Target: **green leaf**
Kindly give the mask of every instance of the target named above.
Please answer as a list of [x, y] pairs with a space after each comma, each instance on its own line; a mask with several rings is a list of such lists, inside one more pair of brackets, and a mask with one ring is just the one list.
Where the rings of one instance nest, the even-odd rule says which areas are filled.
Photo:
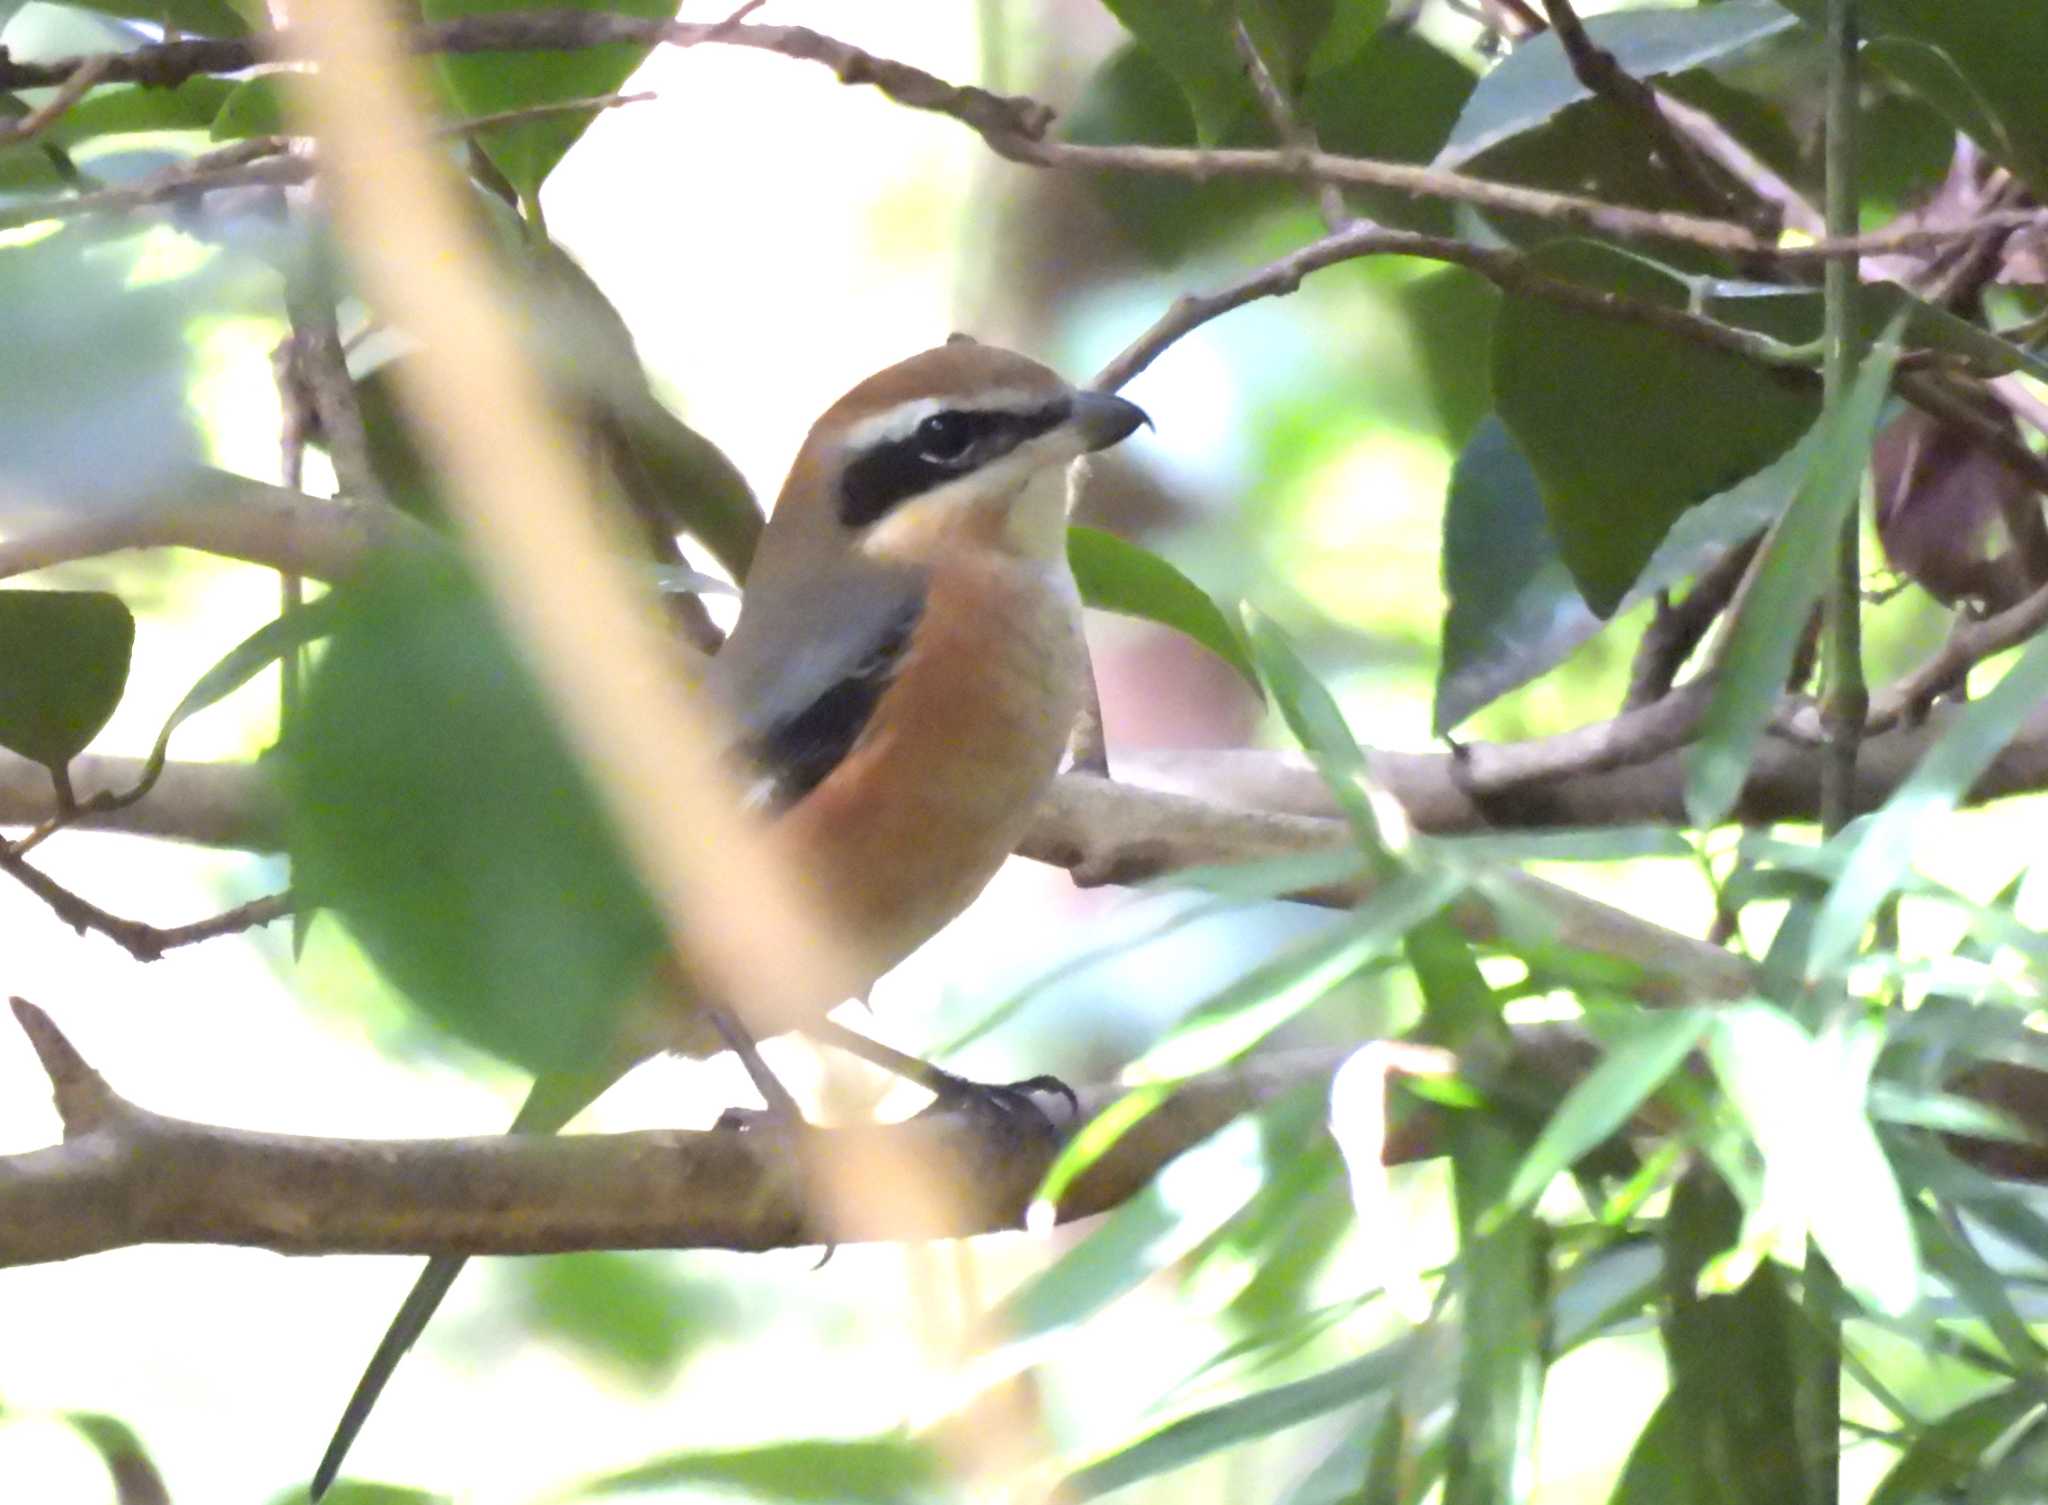
[[0, 745], [54, 770], [60, 770], [98, 734], [120, 701], [128, 674], [135, 629], [134, 618], [120, 598], [103, 592], [0, 590]]
[[134, 1429], [118, 1418], [101, 1413], [71, 1412], [63, 1418], [79, 1433], [102, 1459], [114, 1484], [120, 1505], [168, 1505], [170, 1497], [160, 1473]]
[[1896, 1178], [1871, 1126], [1866, 1107], [1870, 1071], [1884, 1035], [1874, 1021], [1830, 1026], [1815, 1039], [1778, 1008], [1756, 1002], [1717, 1011], [1707, 1042], [1708, 1057], [1765, 1162], [1763, 1203], [1756, 1216], [1783, 1252], [1806, 1232], [1827, 1257], [1845, 1287], [1873, 1311], [1895, 1316], [1909, 1312], [1920, 1296], [1917, 1247]]
[[791, 1441], [736, 1448], [681, 1453], [582, 1483], [579, 1494], [603, 1495], [673, 1489], [685, 1485], [708, 1486], [792, 1505], [808, 1502], [829, 1505], [898, 1505], [946, 1498], [945, 1476], [927, 1444], [896, 1433], [860, 1439]]
[[[1443, 565], [1447, 607], [1433, 717], [1434, 729], [1441, 736], [1484, 705], [1552, 669], [1605, 624], [1590, 611], [1557, 551], [1534, 472], [1496, 415], [1484, 419], [1457, 463], [1446, 503]], [[1616, 609], [1616, 614], [1684, 581], [1776, 519], [1806, 462], [1798, 445], [1780, 460], [1679, 515]]]
[[1699, 738], [1685, 753], [1687, 812], [1695, 825], [1714, 825], [1732, 808], [1746, 778], [1752, 750], [1787, 679], [1799, 636], [1825, 583], [1842, 524], [1859, 497], [1862, 477], [1898, 352], [1895, 344], [1883, 343], [1869, 352], [1853, 385], [1820, 419], [1813, 458], [1796, 495], [1765, 544], [1765, 556], [1733, 630]]
[[1176, 82], [1192, 114], [1200, 145], [1219, 145], [1229, 127], [1255, 105], [1231, 33], [1232, 8], [1221, 0], [1104, 0], [1105, 5], [1152, 59]]
[[1351, 823], [1357, 841], [1375, 867], [1385, 871], [1393, 865], [1369, 797], [1370, 773], [1366, 758], [1351, 733], [1336, 702], [1300, 656], [1289, 637], [1277, 623], [1247, 604], [1243, 610], [1252, 655], [1287, 725], [1307, 753]]
[[[1980, 146], [2030, 182], [2037, 193], [2048, 191], [2048, 103], [2039, 82], [2048, 72], [2048, 8], [2030, 4], [2004, 5], [1938, 0], [1861, 0], [1858, 18], [1861, 34], [1874, 42], [1906, 41], [1943, 55], [1949, 66], [1934, 76], [1907, 53], [1886, 45], [1873, 53], [1882, 66], [1895, 67], [1906, 84], [1922, 90], [1929, 102], [1958, 128], [1971, 133]], [[1817, 29], [1825, 24], [1825, 0], [1783, 0], [1786, 8]], [[1947, 78], [1961, 81], [1961, 89], [1947, 84]], [[1987, 112], [1996, 129], [1985, 130]]]
[[1672, 1385], [1668, 1395], [1638, 1441], [1615, 1497], [1635, 1505], [1726, 1505], [1822, 1505], [1807, 1494], [1795, 1417], [1794, 1378], [1798, 1345], [1806, 1339], [1805, 1319], [1790, 1298], [1777, 1267], [1765, 1262], [1733, 1293], [1701, 1295], [1701, 1275], [1737, 1234], [1740, 1214], [1734, 1198], [1701, 1166], [1679, 1181], [1665, 1224], [1667, 1313], [1661, 1326]]
[[478, 587], [436, 551], [380, 557], [362, 577], [334, 593], [341, 619], [276, 758], [296, 887], [311, 901], [335, 909], [379, 969], [425, 1013], [456, 1033], [535, 1072], [587, 1069], [610, 1053], [619, 1009], [642, 988], [666, 949], [664, 935], [596, 797]]
[[288, 653], [324, 637], [334, 629], [340, 605], [331, 595], [298, 608], [264, 625], [230, 650], [195, 682], [167, 719], [146, 760], [142, 774], [133, 793], [120, 801], [125, 804], [149, 792], [163, 771], [172, 734], [190, 717], [220, 701]]
[[[448, 1505], [449, 1497], [427, 1491], [393, 1485], [344, 1480], [337, 1481], [322, 1498], [320, 1505]], [[270, 1505], [307, 1505], [309, 1496], [305, 1486], [297, 1486], [274, 1497]]]
[[133, 133], [179, 130], [205, 130], [236, 85], [211, 77], [197, 77], [171, 88], [139, 85], [117, 85], [92, 90], [44, 130], [37, 140], [67, 148], [98, 138]]
[[1060, 1484], [1056, 1498], [1077, 1502], [1093, 1499], [1136, 1482], [1189, 1465], [1216, 1452], [1278, 1432], [1354, 1404], [1379, 1401], [1401, 1380], [1419, 1348], [1415, 1339], [1402, 1339], [1381, 1349], [1304, 1380], [1258, 1392], [1182, 1418], [1077, 1471]]
[[1700, 1008], [1644, 1014], [1632, 1020], [1616, 1039], [1607, 1040], [1600, 1063], [1569, 1090], [1521, 1162], [1495, 1215], [1532, 1203], [1553, 1180], [1625, 1126], [1638, 1107], [1675, 1072], [1712, 1026], [1712, 1012]]
[[[1697, 68], [1735, 55], [1798, 24], [1772, 0], [1724, 0], [1721, 4], [1693, 9], [1635, 9], [1587, 17], [1586, 28], [1591, 38], [1635, 78], [1647, 78]], [[1462, 111], [1439, 165], [1458, 165], [1499, 142], [1541, 126], [1565, 108], [1592, 96], [1573, 72], [1553, 32], [1546, 31], [1524, 41], [1485, 75]]]
[[[198, 37], [237, 38], [253, 35], [249, 16], [227, 0], [75, 0], [82, 8], [113, 16], [141, 21]], [[249, 14], [262, 15], [261, 9], [253, 6]]]
[[1846, 966], [1859, 948], [1871, 918], [1908, 871], [1914, 854], [1960, 803], [2029, 716], [2048, 696], [2048, 638], [2035, 638], [1989, 694], [1967, 703], [1880, 810], [1846, 830], [1837, 840], [1852, 842], [1846, 865], [1821, 906], [1810, 945], [1809, 977], [1827, 976]]
[[[565, 52], [487, 53], [436, 56], [433, 64], [458, 108], [469, 118], [615, 93], [652, 49], [633, 43]], [[595, 113], [552, 115], [481, 131], [473, 138], [525, 201], [534, 201], [545, 178], [588, 126]], [[543, 8], [515, 0], [421, 0], [421, 18], [430, 23]], [[569, 0], [564, 8], [619, 14], [654, 21], [673, 18], [677, 0]]]
[[1969, 1401], [1919, 1431], [1870, 1497], [1870, 1505], [1920, 1505], [1926, 1501], [1957, 1497], [1953, 1491], [1966, 1484], [1988, 1460], [1997, 1444], [2043, 1405], [2037, 1387], [2030, 1384], [2016, 1384]]
[[1246, 1205], [1260, 1187], [1262, 1174], [1259, 1134], [1255, 1123], [1240, 1118], [1173, 1159], [1138, 1195], [1108, 1214], [1080, 1241], [1023, 1283], [988, 1316], [985, 1328], [1004, 1342], [1019, 1342], [1080, 1323], [1149, 1277], [1181, 1260]]
[[1204, 591], [1169, 562], [1150, 551], [1101, 530], [1076, 525], [1068, 530], [1068, 559], [1086, 605], [1158, 623], [1186, 635], [1231, 666], [1257, 690], [1260, 682], [1241, 638], [1226, 615]]
[[217, 142], [286, 133], [288, 116], [283, 90], [278, 79], [269, 75], [238, 81], [221, 103], [208, 127], [211, 138]]
[[607, 1371], [648, 1391], [666, 1384], [695, 1352], [711, 1342], [743, 1335], [749, 1327], [731, 1285], [713, 1278], [688, 1276], [677, 1262], [649, 1252], [598, 1251], [513, 1261], [526, 1321], [535, 1330], [572, 1347], [580, 1357], [597, 1361]]
[[[127, 288], [127, 268], [119, 257], [78, 255], [74, 237], [56, 237], [0, 251], [0, 448], [0, 489], [12, 507], [41, 510], [128, 506], [159, 494], [166, 473], [197, 459], [197, 435], [185, 397], [193, 358], [183, 333], [186, 320], [206, 311], [204, 276]], [[0, 205], [0, 227], [11, 211]]]
[[[1729, 488], [1783, 454], [1810, 425], [1818, 408], [1817, 391], [1801, 373], [1764, 369], [1754, 362], [1665, 332], [1586, 314], [1528, 295], [1508, 294], [1495, 327], [1493, 371], [1498, 411], [1537, 475], [1558, 551], [1595, 614], [1612, 614], [1677, 519], [1693, 505]], [[1531, 254], [1538, 269], [1552, 276], [1669, 308], [1684, 309], [1688, 297], [1685, 279], [1627, 253], [1584, 242], [1559, 242]]]

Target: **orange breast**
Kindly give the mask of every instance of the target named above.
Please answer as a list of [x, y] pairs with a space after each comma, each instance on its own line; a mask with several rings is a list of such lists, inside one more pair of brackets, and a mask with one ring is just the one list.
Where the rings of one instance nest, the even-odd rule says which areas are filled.
[[898, 963], [972, 902], [1022, 836], [1035, 805], [1054, 776], [1080, 705], [1082, 660], [1079, 600], [1065, 571], [996, 551], [975, 551], [952, 558], [931, 580], [929, 602], [896, 678], [855, 750], [825, 781], [774, 826], [774, 839], [795, 844], [798, 867], [818, 884], [825, 903], [876, 976]]

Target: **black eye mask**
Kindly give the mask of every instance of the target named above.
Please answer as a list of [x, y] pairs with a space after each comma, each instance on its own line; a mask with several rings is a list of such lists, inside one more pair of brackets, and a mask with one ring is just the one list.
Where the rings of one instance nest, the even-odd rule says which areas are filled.
[[877, 443], [855, 456], [846, 468], [837, 504], [841, 522], [852, 529], [873, 523], [904, 502], [1001, 458], [1027, 441], [1058, 427], [1071, 416], [1071, 402], [1063, 397], [1040, 408], [1018, 411], [947, 408], [926, 417], [907, 436]]

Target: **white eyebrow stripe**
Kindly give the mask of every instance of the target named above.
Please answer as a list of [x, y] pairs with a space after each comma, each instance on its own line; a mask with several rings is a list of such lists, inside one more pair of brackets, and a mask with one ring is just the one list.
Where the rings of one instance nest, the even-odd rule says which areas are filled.
[[844, 443], [850, 450], [861, 450], [908, 438], [923, 420], [939, 412], [962, 408], [985, 412], [1011, 411], [1019, 414], [1038, 410], [1059, 399], [1059, 394], [1024, 390], [1019, 388], [999, 388], [975, 393], [970, 397], [962, 395], [926, 397], [903, 402], [860, 420], [847, 428]]

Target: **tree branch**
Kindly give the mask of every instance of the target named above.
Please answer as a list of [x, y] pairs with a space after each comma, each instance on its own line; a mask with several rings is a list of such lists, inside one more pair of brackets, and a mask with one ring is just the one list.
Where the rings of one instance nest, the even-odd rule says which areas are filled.
[[[1206, 150], [1137, 146], [1094, 146], [1047, 140], [1054, 112], [1041, 102], [947, 82], [911, 65], [877, 56], [804, 27], [663, 22], [594, 11], [528, 11], [472, 16], [413, 29], [405, 40], [413, 52], [446, 54], [571, 50], [622, 43], [743, 46], [823, 64], [844, 83], [872, 85], [900, 105], [949, 116], [977, 132], [993, 151], [1009, 160], [1054, 169], [1163, 175], [1202, 181], [1219, 176], [1292, 177], [1335, 186], [1371, 187], [1531, 216], [1620, 240], [1676, 242], [1749, 258], [1795, 263], [1939, 244], [1980, 234], [1995, 224], [2034, 225], [2041, 211], [2025, 210], [1981, 217], [1962, 230], [1909, 226], [1855, 239], [1783, 247], [1729, 221], [1638, 209], [1410, 164], [1295, 150]], [[304, 62], [316, 53], [308, 35], [286, 30], [261, 39], [174, 41], [108, 55], [103, 80], [172, 86], [198, 74], [239, 73], [264, 62]], [[70, 57], [40, 64], [0, 59], [0, 89], [60, 84], [90, 60]]]
[[[1073, 1125], [1053, 1137], [1007, 1135], [980, 1115], [935, 1112], [897, 1125], [816, 1129], [797, 1136], [722, 1131], [390, 1141], [325, 1139], [251, 1132], [162, 1117], [125, 1101], [89, 1068], [42, 1010], [17, 998], [13, 1008], [51, 1078], [65, 1139], [56, 1147], [0, 1158], [0, 1267], [45, 1262], [144, 1243], [214, 1243], [298, 1253], [502, 1254], [655, 1247], [765, 1250], [855, 1238], [909, 1240], [1019, 1228], [1039, 1182]], [[1330, 1075], [1342, 1054], [1316, 1052], [1271, 1056], [1192, 1081], [1127, 1135], [1058, 1204], [1062, 1222], [1100, 1212], [1131, 1197], [1169, 1160], [1249, 1109]], [[914, 1163], [935, 1180], [936, 1195], [879, 1200], [884, 1220], [851, 1230], [834, 1226], [807, 1191], [858, 1173], [881, 1164]], [[1100, 1086], [1079, 1093], [1083, 1123], [1125, 1093]], [[1397, 1136], [1390, 1154], [1414, 1159], [1426, 1146]]]

